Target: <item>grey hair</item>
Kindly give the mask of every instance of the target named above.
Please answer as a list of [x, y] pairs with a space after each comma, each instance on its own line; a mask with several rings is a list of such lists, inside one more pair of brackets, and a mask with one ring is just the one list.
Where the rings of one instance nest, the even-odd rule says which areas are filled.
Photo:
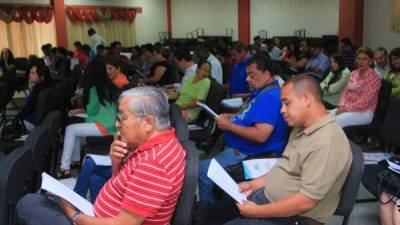
[[123, 92], [119, 97], [119, 103], [126, 97], [136, 97], [129, 99], [129, 110], [134, 113], [135, 113], [136, 117], [141, 118], [147, 116], [153, 117], [154, 118], [157, 129], [162, 130], [168, 129], [170, 126], [169, 107], [168, 100], [166, 95], [163, 91], [158, 88], [151, 86], [143, 86], [129, 89]]

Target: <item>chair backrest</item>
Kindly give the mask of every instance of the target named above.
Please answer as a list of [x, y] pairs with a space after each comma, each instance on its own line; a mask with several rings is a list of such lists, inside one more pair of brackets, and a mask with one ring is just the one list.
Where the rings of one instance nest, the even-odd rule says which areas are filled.
[[394, 145], [398, 147], [400, 147], [400, 141], [399, 137], [400, 129], [400, 98], [396, 97], [392, 97], [389, 107], [386, 113], [382, 128], [383, 132], [383, 139], [389, 144]]
[[186, 151], [186, 159], [185, 176], [183, 186], [175, 210], [174, 214], [171, 220], [171, 225], [191, 225], [192, 221], [192, 217], [193, 207], [195, 200], [195, 194], [197, 186], [198, 174], [199, 160], [197, 150], [192, 142], [187, 140], [181, 143], [183, 147]]
[[27, 181], [32, 174], [32, 169], [31, 165], [32, 161], [31, 155], [31, 151], [29, 148], [22, 146], [14, 150], [4, 158], [0, 163], [0, 224], [8, 225], [13, 224], [12, 221], [15, 217], [15, 206], [18, 201], [26, 192], [26, 185]]
[[381, 79], [381, 87], [379, 93], [378, 102], [376, 107], [374, 116], [373, 121], [372, 123], [381, 126], [383, 122], [385, 115], [386, 112], [390, 102], [390, 99], [392, 91], [392, 83], [389, 81], [385, 79]]
[[42, 169], [42, 165], [46, 153], [49, 149], [49, 133], [48, 128], [42, 125], [35, 127], [35, 128], [29, 135], [26, 140], [24, 144], [24, 146], [30, 148], [32, 151], [32, 166], [34, 170], [39, 171]]
[[189, 136], [189, 131], [187, 123], [185, 119], [183, 118], [182, 113], [182, 112], [179, 106], [175, 104], [170, 104], [169, 113], [170, 114], [171, 126], [175, 128], [175, 133], [179, 141], [182, 143], [187, 140], [188, 140]]
[[1, 82], [0, 85], [0, 113], [3, 113], [7, 105], [8, 101], [8, 86], [5, 82]]
[[40, 125], [47, 114], [55, 108], [56, 104], [55, 93], [55, 89], [53, 88], [50, 88], [43, 90], [39, 95], [36, 103], [34, 115], [34, 120], [36, 125]]
[[68, 85], [67, 81], [63, 81], [55, 85], [55, 103], [56, 103], [54, 108], [51, 110], [59, 110], [63, 112], [66, 110], [66, 105], [67, 103], [66, 98], [67, 92], [66, 92], [68, 87], [66, 86]]
[[363, 175], [364, 167], [364, 160], [362, 151], [360, 147], [356, 144], [350, 141], [350, 145], [353, 157], [351, 166], [345, 182], [342, 188], [341, 198], [338, 206], [334, 214], [344, 216], [348, 218], [352, 212], [356, 199], [361, 180]]
[[51, 111], [45, 118], [42, 123], [42, 126], [46, 127], [48, 130], [49, 138], [48, 136], [49, 142], [49, 144], [53, 146], [55, 145], [58, 139], [60, 124], [61, 126], [61, 115], [60, 111]]

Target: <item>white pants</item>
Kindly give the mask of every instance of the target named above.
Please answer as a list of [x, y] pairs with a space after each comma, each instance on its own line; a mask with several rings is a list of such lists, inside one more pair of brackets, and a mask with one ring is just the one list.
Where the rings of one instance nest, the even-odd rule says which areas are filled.
[[[371, 123], [373, 119], [374, 115], [374, 113], [370, 110], [369, 110], [365, 112], [345, 112], [340, 114], [336, 116], [336, 120], [339, 125], [343, 128], [344, 127], [359, 125], [366, 125]], [[335, 115], [337, 109], [334, 109], [330, 111]]]
[[69, 170], [70, 168], [71, 161], [79, 161], [80, 159], [81, 138], [88, 136], [103, 136], [102, 134], [95, 124], [96, 123], [79, 123], [75, 124], [67, 125], [65, 133], [63, 151], [61, 161], [61, 169], [65, 170]]

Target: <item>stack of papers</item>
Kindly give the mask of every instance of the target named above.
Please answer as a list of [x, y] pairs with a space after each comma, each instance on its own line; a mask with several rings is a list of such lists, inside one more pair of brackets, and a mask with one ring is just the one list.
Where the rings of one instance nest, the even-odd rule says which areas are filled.
[[218, 115], [210, 108], [205, 104], [200, 102], [197, 102], [197, 105], [201, 107], [203, 109], [215, 119], [218, 118]]
[[42, 176], [42, 180], [41, 189], [49, 192], [57, 196], [66, 200], [80, 211], [85, 214], [89, 216], [95, 216], [93, 208], [93, 205], [88, 201], [76, 193], [65, 185], [60, 182], [46, 173], [43, 172], [41, 176]]
[[246, 195], [240, 192], [239, 191], [239, 187], [235, 182], [224, 169], [215, 159], [212, 159], [208, 170], [207, 175], [211, 180], [234, 199], [238, 202], [241, 203], [247, 200], [247, 199]]
[[243, 99], [241, 98], [230, 98], [228, 99], [223, 99], [221, 103], [224, 107], [229, 108], [241, 108], [243, 104]]
[[387, 159], [391, 156], [390, 155], [389, 153], [384, 153], [380, 152], [382, 153], [363, 153], [364, 159], [364, 164], [376, 164], [380, 161], [386, 159]]
[[245, 179], [253, 179], [261, 176], [269, 172], [272, 168], [280, 159], [281, 158], [262, 158], [264, 159], [259, 159], [245, 160], [242, 162], [244, 171]]

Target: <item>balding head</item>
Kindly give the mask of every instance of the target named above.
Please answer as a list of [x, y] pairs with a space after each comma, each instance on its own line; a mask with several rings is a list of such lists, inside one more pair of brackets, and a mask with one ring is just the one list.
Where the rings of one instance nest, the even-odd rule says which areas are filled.
[[317, 102], [322, 102], [322, 97], [323, 93], [317, 80], [310, 76], [308, 75], [302, 74], [294, 77], [287, 81], [286, 81], [284, 85], [292, 84], [296, 95], [301, 96], [305, 95], [307, 93], [311, 94]]

